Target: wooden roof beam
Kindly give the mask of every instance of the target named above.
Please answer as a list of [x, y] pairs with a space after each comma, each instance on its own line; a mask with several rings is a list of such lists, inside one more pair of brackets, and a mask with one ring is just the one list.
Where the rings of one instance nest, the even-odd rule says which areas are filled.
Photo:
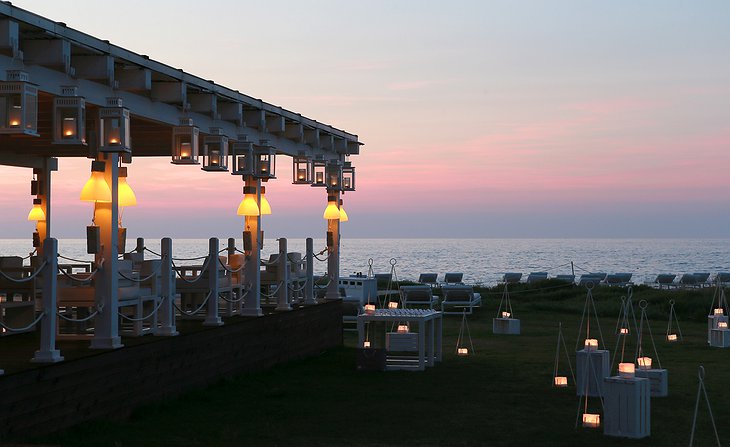
[[153, 100], [165, 103], [183, 106], [183, 108], [187, 108], [188, 104], [187, 97], [187, 88], [185, 83], [174, 81], [170, 82], [166, 81], [152, 81], [151, 96]]
[[75, 71], [71, 66], [71, 45], [70, 41], [63, 39], [29, 39], [21, 41], [21, 47], [23, 50], [25, 64], [33, 64], [59, 70], [64, 73], [71, 76], [75, 76]]
[[116, 87], [115, 80], [114, 58], [108, 55], [72, 55], [72, 64], [76, 72], [76, 77], [93, 81], [112, 87]]
[[152, 87], [152, 81], [151, 70], [142, 67], [130, 66], [126, 67], [120, 64], [115, 66], [114, 75], [118, 88], [124, 91], [135, 93], [146, 93], [151, 91]]
[[217, 104], [218, 114], [218, 118], [222, 120], [231, 122], [238, 126], [243, 126], [243, 107], [242, 103], [236, 102], [218, 101]]
[[190, 105], [190, 111], [203, 114], [210, 116], [214, 119], [216, 119], [218, 115], [217, 106], [217, 96], [210, 93], [189, 93], [187, 96], [187, 100]]
[[19, 47], [19, 26], [17, 22], [7, 19], [0, 20], [0, 52], [15, 58], [22, 56]]

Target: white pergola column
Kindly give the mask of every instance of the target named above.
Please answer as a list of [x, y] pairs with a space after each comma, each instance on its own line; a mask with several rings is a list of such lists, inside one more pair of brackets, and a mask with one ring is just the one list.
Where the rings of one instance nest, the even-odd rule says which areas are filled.
[[62, 361], [64, 359], [56, 348], [57, 317], [56, 316], [57, 307], [56, 303], [57, 291], [57, 274], [58, 262], [57, 253], [58, 243], [56, 239], [49, 238], [45, 240], [43, 245], [45, 249], [43, 260], [46, 264], [42, 276], [42, 309], [44, 316], [40, 324], [40, 346], [38, 350], [31, 361], [37, 363], [54, 363]]
[[[247, 294], [242, 312], [242, 316], [262, 316], [263, 312], [260, 303], [260, 250], [261, 246], [260, 235], [260, 228], [261, 220], [260, 216], [245, 216], [245, 232], [250, 232], [251, 238], [251, 246], [247, 247], [244, 240], [244, 251], [246, 251], [244, 273], [245, 271], [244, 282], [249, 285], [250, 289]], [[252, 176], [245, 176], [245, 186], [256, 187], [257, 204], [260, 204], [260, 180]]]
[[[326, 294], [326, 300], [334, 300], [340, 298], [339, 291], [339, 265], [340, 243], [340, 223], [339, 219], [327, 219], [328, 259], [327, 261], [329, 282]], [[328, 190], [328, 197], [335, 197], [338, 209], [340, 201], [340, 191]]]
[[39, 188], [37, 196], [41, 201], [41, 207], [44, 211], [45, 215], [45, 220], [37, 222], [37, 230], [39, 235], [40, 243], [39, 247], [37, 247], [38, 259], [42, 259], [44, 254], [44, 244], [46, 240], [51, 234], [51, 172], [57, 169], [57, 160], [53, 158], [48, 157], [43, 160], [43, 168], [34, 168], [33, 171], [39, 183]]

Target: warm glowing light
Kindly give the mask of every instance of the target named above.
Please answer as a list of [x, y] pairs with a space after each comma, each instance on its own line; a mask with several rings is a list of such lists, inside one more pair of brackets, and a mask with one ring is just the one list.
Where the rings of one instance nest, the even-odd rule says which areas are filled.
[[592, 351], [597, 349], [598, 347], [598, 340], [596, 339], [586, 339], [584, 344], [585, 350]]
[[260, 207], [261, 215], [268, 215], [272, 214], [271, 208], [268, 200], [266, 199], [265, 194], [265, 187], [261, 187], [261, 202]]
[[462, 356], [468, 356], [468, 348], [464, 347], [460, 348], [457, 348], [457, 355]]
[[180, 150], [180, 158], [185, 159], [189, 159], [191, 156], [191, 143], [181, 143]]
[[512, 313], [504, 311], [501, 313], [502, 317], [503, 318], [510, 318], [511, 314]]
[[322, 172], [317, 172], [315, 182], [318, 184], [322, 184], [324, 181], [324, 173]]
[[34, 199], [34, 204], [28, 215], [27, 220], [32, 221], [45, 221], [46, 219], [45, 213], [42, 207], [41, 208], [41, 203], [40, 199]]
[[625, 378], [633, 378], [635, 375], [635, 364], [633, 363], [619, 363], [619, 365], [618, 369], [620, 377]]
[[305, 181], [306, 179], [306, 175], [307, 173], [306, 168], [301, 168], [297, 170], [297, 180], [301, 181]]
[[116, 138], [110, 138], [109, 143], [110, 144], [114, 145], [119, 144], [119, 140]]
[[594, 414], [584, 413], [582, 420], [582, 426], [588, 428], [598, 428], [600, 425], [600, 414]]
[[624, 335], [629, 334], [629, 329], [627, 328], [621, 328], [620, 330], [620, 334]]
[[341, 223], [342, 222], [346, 222], [350, 219], [349, 218], [343, 206], [341, 205], [339, 209], [340, 215], [339, 219]]
[[648, 357], [639, 357], [637, 360], [638, 365], [640, 370], [646, 370], [651, 369], [652, 365], [652, 358]]
[[243, 199], [239, 205], [237, 212], [238, 215], [249, 216], [259, 216], [260, 214], [259, 208], [253, 195], [254, 194], [246, 194]]
[[397, 330], [398, 333], [407, 333], [409, 332], [409, 328], [408, 325], [403, 324], [399, 324], [401, 325], [398, 325]]
[[105, 202], [107, 203], [112, 201], [111, 194], [111, 189], [104, 176], [104, 162], [92, 162], [92, 170], [90, 178], [87, 181], [82, 190], [80, 196], [80, 200], [94, 202]]
[[369, 341], [364, 341], [363, 346], [365, 348], [370, 348], [371, 346], [371, 342]]
[[63, 134], [64, 137], [74, 137], [76, 133], [76, 119], [72, 117], [65, 117], [62, 122]]
[[671, 333], [673, 334], [667, 334], [667, 341], [672, 342], [677, 341], [677, 334]]
[[728, 323], [724, 321], [720, 321], [719, 323], [718, 321], [718, 328], [723, 329], [727, 329], [728, 327]]
[[715, 308], [713, 311], [714, 315], [724, 315], [724, 309], [722, 308]]
[[391, 309], [397, 309], [398, 307], [398, 302], [389, 302], [388, 304], [388, 308]]
[[117, 204], [121, 207], [128, 206], [137, 206], [137, 201], [136, 196], [134, 192], [127, 182], [127, 167], [122, 167], [119, 172], [118, 187], [118, 197], [119, 203]]
[[331, 220], [340, 219], [340, 211], [337, 205], [336, 201], [333, 200], [328, 202], [328, 204], [324, 212], [323, 217], [324, 219]]
[[554, 386], [559, 387], [567, 387], [568, 382], [567, 381], [567, 377], [565, 376], [557, 376], [555, 377], [554, 378]]
[[16, 127], [20, 126], [20, 121], [18, 120], [11, 120], [9, 124], [11, 128], [12, 127]]
[[375, 305], [369, 303], [364, 305], [364, 309], [365, 313], [369, 315], [375, 312]]

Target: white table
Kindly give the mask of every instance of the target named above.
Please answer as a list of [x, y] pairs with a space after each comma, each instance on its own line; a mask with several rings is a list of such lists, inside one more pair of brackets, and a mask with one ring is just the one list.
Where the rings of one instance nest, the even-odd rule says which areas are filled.
[[408, 356], [400, 355], [386, 355], [386, 370], [404, 369], [409, 370], [425, 370], [426, 366], [433, 366], [442, 360], [442, 312], [426, 309], [379, 309], [369, 314], [365, 313], [358, 315], [357, 322], [359, 339], [358, 346], [362, 347], [365, 340], [365, 334], [366, 324], [382, 321], [385, 332], [389, 332], [391, 326], [401, 324], [409, 324], [411, 328], [417, 327], [417, 332], [410, 332], [406, 334], [388, 333], [391, 339], [400, 335], [417, 336], [417, 355]]

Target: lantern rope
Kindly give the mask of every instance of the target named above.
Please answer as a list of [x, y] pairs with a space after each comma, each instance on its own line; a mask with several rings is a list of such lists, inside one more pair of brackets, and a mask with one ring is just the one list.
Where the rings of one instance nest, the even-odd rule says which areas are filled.
[[501, 318], [502, 306], [505, 303], [505, 311], [509, 308], [510, 317], [515, 317], [513, 312], [509, 295], [508, 286], [505, 282], [503, 292], [499, 307], [497, 314], [497, 318]]
[[702, 391], [704, 395], [711, 421], [715, 437], [718, 447], [722, 446], [721, 445], [717, 429], [704, 382], [705, 373], [704, 368], [701, 364], [698, 369], [698, 375], [699, 381], [695, 407], [689, 445], [691, 447], [693, 446], [694, 436], [695, 431], [700, 398], [701, 397], [700, 392]]
[[670, 310], [667, 329], [666, 335], [668, 340], [670, 333], [672, 333], [672, 320], [676, 323], [677, 330], [679, 335], [679, 339], [681, 340], [683, 339], [681, 330], [676, 313], [674, 306], [675, 302], [673, 299], [669, 301], [670, 306]]
[[584, 322], [586, 322], [586, 338], [590, 338], [590, 321], [591, 317], [590, 312], [592, 307], [598, 329], [601, 345], [605, 346], [595, 304], [592, 295], [592, 291], [594, 284], [590, 281], [586, 286], [587, 292], [586, 299], [584, 306], [576, 344], [576, 352], [578, 349]]
[[267, 298], [272, 298], [276, 295], [283, 284], [283, 280], [282, 282], [279, 282], [276, 287], [272, 292], [268, 294], [263, 292], [260, 294]]
[[646, 321], [646, 326], [649, 333], [653, 348], [656, 359], [660, 370], [661, 368], [661, 364], [656, 347], [646, 311], [648, 304], [647, 300], [640, 300], [639, 307], [641, 308], [640, 325], [640, 329], [638, 335], [637, 353], [636, 357], [638, 362], [638, 358], [643, 356], [643, 333], [644, 321]]
[[12, 282], [17, 283], [22, 283], [27, 282], [32, 280], [44, 269], [48, 262], [44, 260], [42, 264], [30, 275], [24, 278], [14, 278], [8, 275], [0, 270], [0, 276]]
[[198, 313], [203, 309], [210, 298], [211, 295], [211, 291], [209, 291], [205, 299], [198, 308], [193, 311], [189, 312], [187, 312], [180, 308], [177, 304], [173, 303], [173, 306], [182, 314], [189, 316], [192, 316]]
[[456, 352], [458, 355], [458, 351], [462, 344], [465, 340], [464, 331], [468, 337], [471, 351], [471, 353], [475, 353], [472, 337], [471, 337], [466, 314], [466, 308], [464, 308], [462, 315], [462, 320], [456, 345]]
[[146, 316], [139, 318], [135, 318], [124, 315], [122, 312], [118, 312], [119, 316], [126, 320], [134, 322], [140, 322], [145, 320], [151, 317], [155, 314], [156, 314], [164, 302], [166, 298], [164, 295], [160, 300], [159, 302], [153, 310]]
[[93, 278], [99, 271], [102, 267], [104, 263], [104, 259], [102, 258], [97, 268], [86, 277], [84, 278], [79, 278], [75, 277], [68, 273], [63, 269], [59, 265], [58, 270], [61, 274], [69, 279], [74, 282], [81, 283], [86, 283], [92, 280]]
[[158, 275], [161, 271], [162, 263], [160, 263], [154, 271], [148, 276], [144, 278], [138, 279], [132, 278], [127, 276], [120, 271], [118, 271], [119, 276], [120, 276], [125, 279], [138, 283], [146, 282], [147, 281]]
[[[588, 410], [588, 402], [589, 394], [588, 396], [589, 384], [589, 369], [592, 374], [596, 384], [600, 383], [595, 370], [591, 365], [591, 357], [592, 356], [588, 355], [586, 360], [587, 360], [586, 370], [584, 374], [584, 396], [579, 397], [578, 404], [578, 409], [576, 417], [575, 427], [577, 430], [578, 423], [581, 413], [581, 401], [584, 401], [583, 410], [583, 414], [586, 414]], [[598, 398], [601, 404], [601, 409], [605, 416], [605, 408], [602, 393], [599, 393]]]
[[[562, 332], [562, 322], [559, 322], [559, 330], [557, 343], [556, 350], [553, 379], [557, 377], [559, 366], [559, 362], [561, 341], [566, 358], [573, 381], [574, 385], [576, 383], [576, 379], [575, 375], [567, 348], [566, 344], [565, 339]], [[553, 386], [555, 383], [553, 380]]]
[[0, 327], [1, 327], [10, 332], [23, 332], [28, 330], [32, 328], [38, 324], [46, 315], [45, 311], [40, 313], [38, 317], [32, 322], [28, 325], [24, 327], [18, 328], [13, 328], [0, 321]]
[[77, 323], [85, 322], [90, 320], [100, 313], [100, 310], [96, 310], [86, 317], [79, 319], [77, 319], [65, 316], [62, 312], [57, 312], [57, 316], [65, 320], [70, 322]]
[[708, 314], [713, 316], [713, 310], [715, 307], [715, 303], [717, 299], [717, 308], [723, 308], [724, 314], [728, 315], [728, 304], [726, 298], [724, 289], [721, 285], [720, 281], [716, 279], [716, 286], [711, 306]]

